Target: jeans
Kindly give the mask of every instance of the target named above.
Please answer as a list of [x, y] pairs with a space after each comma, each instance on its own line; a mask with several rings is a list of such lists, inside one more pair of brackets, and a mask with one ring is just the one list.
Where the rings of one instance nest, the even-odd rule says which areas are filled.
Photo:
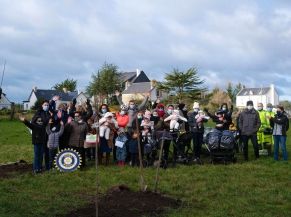
[[49, 156], [49, 150], [47, 146], [48, 145], [43, 145], [43, 149], [45, 161], [45, 169], [48, 170], [50, 169]]
[[192, 133], [193, 142], [194, 158], [200, 158], [201, 153], [201, 149], [203, 142], [203, 133], [198, 133], [194, 132], [196, 133]]
[[58, 151], [58, 148], [51, 148], [53, 149], [49, 149], [49, 163], [50, 169], [52, 169], [54, 165], [54, 161]]
[[288, 156], [286, 146], [286, 141], [287, 137], [285, 136], [279, 135], [275, 135], [273, 136], [274, 140], [274, 160], [278, 161], [279, 159], [279, 145], [282, 151], [283, 160], [286, 161], [288, 160]]
[[259, 149], [257, 139], [257, 135], [255, 134], [253, 135], [244, 135], [240, 136], [242, 137], [243, 146], [244, 158], [246, 160], [248, 160], [248, 142], [250, 138], [251, 140], [253, 145], [255, 157], [258, 158], [259, 158]]
[[42, 144], [34, 144], [34, 154], [33, 169], [35, 172], [40, 171], [42, 170], [42, 166], [44, 150], [44, 145]]

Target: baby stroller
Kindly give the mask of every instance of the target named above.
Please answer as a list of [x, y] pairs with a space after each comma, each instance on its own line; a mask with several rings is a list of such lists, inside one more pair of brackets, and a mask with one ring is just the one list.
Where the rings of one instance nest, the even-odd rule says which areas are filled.
[[210, 154], [211, 159], [211, 163], [213, 163], [219, 161], [224, 163], [225, 165], [227, 162], [231, 162], [235, 163], [236, 162], [235, 151], [236, 143], [233, 132], [228, 130], [222, 131], [216, 129], [211, 130], [206, 136], [205, 141], [205, 145]]

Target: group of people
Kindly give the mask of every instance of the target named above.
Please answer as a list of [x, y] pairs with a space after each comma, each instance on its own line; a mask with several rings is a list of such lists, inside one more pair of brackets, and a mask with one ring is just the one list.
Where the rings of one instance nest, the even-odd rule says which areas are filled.
[[[113, 159], [117, 165], [122, 166], [128, 163], [133, 166], [138, 165], [139, 153], [140, 149], [142, 156], [146, 155], [146, 146], [153, 143], [166, 134], [170, 134], [172, 139], [163, 141], [163, 158], [166, 162], [169, 157], [170, 146], [172, 142], [174, 143], [173, 154], [174, 161], [177, 156], [177, 146], [175, 145], [181, 129], [191, 135], [193, 147], [193, 162], [201, 163], [200, 156], [203, 143], [204, 125], [211, 118], [215, 124], [215, 128], [219, 130], [229, 130], [234, 127], [234, 123], [232, 119], [233, 107], [229, 109], [227, 104], [223, 103], [219, 109], [212, 115], [207, 108], [201, 109], [198, 102], [194, 102], [193, 107], [193, 111], [188, 112], [185, 104], [181, 103], [176, 107], [170, 104], [166, 106], [158, 100], [151, 106], [151, 109], [147, 109], [149, 94], [145, 96], [143, 101], [139, 106], [134, 100], [130, 100], [128, 104], [122, 103], [122, 98], [120, 93], [116, 91], [116, 96], [121, 108], [118, 112], [111, 112], [109, 107], [106, 103], [101, 105], [94, 112], [89, 100], [85, 103], [81, 105], [77, 105], [76, 99], [69, 104], [60, 104], [56, 107], [59, 97], [54, 97], [49, 101], [44, 101], [41, 108], [36, 112], [31, 121], [26, 120], [23, 116], [19, 119], [32, 130], [32, 142], [34, 146], [34, 154], [33, 169], [36, 174], [43, 171], [42, 163], [45, 158], [45, 170], [49, 170], [53, 168], [53, 161], [59, 149], [71, 148], [80, 153], [82, 160], [82, 167], [86, 166], [86, 161], [95, 159], [96, 151], [96, 147], [98, 147], [98, 159], [100, 164], [108, 165], [110, 161], [110, 156], [113, 152]], [[240, 131], [241, 139], [243, 146], [245, 160], [248, 160], [248, 139], [252, 141], [256, 158], [259, 158], [259, 148], [258, 141], [259, 135], [269, 128], [271, 129], [274, 140], [274, 158], [278, 161], [278, 148], [281, 147], [283, 154], [283, 159], [287, 161], [286, 138], [286, 132], [289, 127], [289, 120], [282, 106], [277, 106], [277, 110], [276, 114], [271, 111], [268, 104], [267, 111], [263, 110], [263, 105], [259, 105], [257, 110], [254, 109], [253, 101], [249, 101], [245, 110], [240, 113], [237, 118], [236, 130]]]

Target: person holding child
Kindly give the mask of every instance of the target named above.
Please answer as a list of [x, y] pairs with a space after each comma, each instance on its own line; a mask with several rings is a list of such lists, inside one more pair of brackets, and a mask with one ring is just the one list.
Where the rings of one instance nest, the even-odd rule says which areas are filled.
[[204, 122], [206, 122], [209, 120], [206, 118], [201, 116], [201, 113], [199, 116], [200, 106], [198, 102], [194, 102], [193, 108], [193, 112], [190, 112], [188, 115], [189, 119], [188, 120], [189, 126], [192, 133], [193, 145], [194, 152], [193, 159], [194, 162], [200, 164], [202, 163], [200, 159], [202, 144], [203, 144], [204, 124]]

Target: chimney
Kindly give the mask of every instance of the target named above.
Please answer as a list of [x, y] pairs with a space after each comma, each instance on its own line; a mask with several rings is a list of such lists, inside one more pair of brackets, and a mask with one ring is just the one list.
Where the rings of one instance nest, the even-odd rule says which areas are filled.
[[68, 91], [66, 87], [64, 87], [63, 90], [64, 93], [67, 93]]
[[136, 69], [136, 76], [137, 78], [140, 74], [140, 70], [138, 69]]

